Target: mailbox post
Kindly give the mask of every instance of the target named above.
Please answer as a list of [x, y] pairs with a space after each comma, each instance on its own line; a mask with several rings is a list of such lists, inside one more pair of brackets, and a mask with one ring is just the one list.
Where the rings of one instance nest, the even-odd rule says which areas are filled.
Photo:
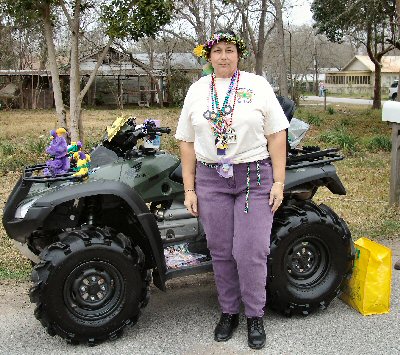
[[400, 206], [400, 102], [394, 101], [388, 101], [384, 103], [382, 111], [382, 120], [392, 123], [392, 139], [391, 162], [390, 194], [389, 202], [391, 205], [395, 205]]
[[324, 111], [326, 111], [327, 94], [327, 89], [325, 88], [323, 89], [324, 103]]

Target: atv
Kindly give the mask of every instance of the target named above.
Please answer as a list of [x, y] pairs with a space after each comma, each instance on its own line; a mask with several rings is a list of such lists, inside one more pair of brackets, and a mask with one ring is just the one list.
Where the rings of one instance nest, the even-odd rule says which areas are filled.
[[[32, 275], [33, 285], [30, 290], [30, 301], [36, 304], [35, 315], [50, 335], [58, 335], [72, 343], [86, 343], [90, 345], [120, 336], [127, 325], [136, 323], [141, 310], [149, 301], [151, 281], [161, 290], [166, 290], [166, 282], [173, 278], [212, 271], [212, 262], [200, 220], [190, 215], [184, 205], [184, 193], [180, 160], [172, 154], [138, 143], [142, 139], [148, 142], [170, 132], [170, 128], [158, 127], [151, 119], [140, 125], [131, 117], [118, 119], [107, 130], [101, 143], [91, 153], [91, 165], [88, 176], [78, 176], [72, 172], [54, 176], [43, 176], [44, 164], [26, 167], [11, 193], [4, 210], [3, 219], [4, 228], [15, 244], [34, 264]], [[274, 217], [268, 262], [267, 293], [268, 306], [288, 316], [295, 314], [306, 315], [317, 309], [325, 309], [338, 294], [343, 280], [350, 275], [353, 266], [354, 248], [350, 232], [344, 221], [328, 206], [314, 203], [312, 199], [319, 188], [325, 186], [334, 194], [343, 195], [347, 193], [337, 174], [333, 162], [343, 159], [336, 148], [322, 150], [317, 147], [292, 148], [288, 148], [284, 200]], [[294, 103], [283, 99], [281, 104], [289, 120], [293, 117]]]

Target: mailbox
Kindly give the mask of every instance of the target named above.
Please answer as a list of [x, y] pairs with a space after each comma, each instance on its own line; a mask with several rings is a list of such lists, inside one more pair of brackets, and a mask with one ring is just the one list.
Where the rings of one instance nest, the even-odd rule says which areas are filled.
[[394, 101], [388, 101], [383, 104], [382, 115], [382, 120], [390, 122], [392, 126], [392, 142], [391, 165], [390, 190], [389, 204], [396, 204], [394, 205], [400, 206], [400, 102]]
[[387, 101], [383, 104], [382, 113], [382, 121], [387, 121], [393, 123], [400, 123], [400, 102], [394, 101]]

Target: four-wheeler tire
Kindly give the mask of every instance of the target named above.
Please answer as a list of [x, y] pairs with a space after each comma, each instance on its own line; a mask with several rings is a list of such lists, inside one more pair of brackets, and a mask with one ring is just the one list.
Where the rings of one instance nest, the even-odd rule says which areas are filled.
[[116, 233], [108, 229], [93, 228], [76, 230], [59, 235], [60, 241], [50, 245], [40, 254], [41, 262], [36, 265], [32, 274], [33, 285], [30, 291], [31, 302], [36, 303], [35, 315], [46, 329], [50, 335], [58, 335], [73, 343], [85, 343], [92, 345], [106, 339], [113, 339], [121, 335], [125, 326], [136, 322], [140, 311], [140, 307], [148, 302], [148, 288], [149, 278], [147, 272], [143, 270], [144, 256], [139, 247], [133, 248], [129, 239], [121, 233]]
[[328, 206], [322, 205], [318, 206], [308, 200], [305, 204], [283, 206], [277, 213], [274, 219], [271, 237], [271, 248], [268, 263], [267, 293], [267, 303], [271, 308], [288, 316], [295, 314], [307, 315], [316, 308], [325, 309], [340, 291], [340, 286], [344, 279], [351, 273], [354, 259], [354, 248], [350, 232], [344, 221], [337, 216]]

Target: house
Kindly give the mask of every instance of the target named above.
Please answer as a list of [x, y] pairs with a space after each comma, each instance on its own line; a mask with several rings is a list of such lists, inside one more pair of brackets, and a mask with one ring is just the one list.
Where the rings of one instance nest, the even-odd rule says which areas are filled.
[[[189, 83], [197, 79], [201, 71], [201, 66], [191, 53], [186, 53], [154, 54], [151, 66], [149, 55], [141, 53], [133, 55], [134, 62], [132, 62], [129, 55], [115, 48], [111, 48], [99, 68], [95, 79], [85, 97], [85, 103], [89, 105], [117, 105], [132, 104], [147, 105], [161, 101], [170, 101], [169, 92], [167, 82], [168, 77], [177, 71], [186, 75]], [[54, 108], [54, 103], [50, 70], [30, 70], [0, 70], [0, 95], [4, 95], [0, 99], [13, 107], [28, 108]], [[80, 62], [81, 88], [85, 85], [97, 62], [100, 51], [81, 57]], [[68, 98], [69, 68], [68, 64], [60, 67], [60, 78], [64, 95]], [[161, 91], [161, 98], [158, 97], [156, 87], [151, 81], [150, 75], [156, 80]], [[13, 95], [8, 94], [11, 86], [19, 88], [13, 91]], [[186, 92], [185, 87], [182, 91]]]
[[51, 75], [49, 71], [32, 68], [31, 69], [11, 70], [0, 70], [0, 105], [7, 107], [31, 108], [35, 109], [42, 108], [50, 108], [54, 107], [54, 101], [51, 80]]
[[[120, 104], [131, 104], [148, 105], [152, 103], [160, 101], [155, 86], [151, 82], [150, 75], [157, 80], [158, 85], [162, 92], [162, 97], [163, 101], [171, 101], [168, 96], [167, 77], [177, 71], [185, 73], [191, 82], [197, 79], [202, 68], [195, 58], [191, 53], [172, 53], [168, 56], [164, 53], [154, 53], [150, 61], [149, 54], [143, 53], [133, 54], [134, 62], [132, 62], [128, 55], [121, 52], [111, 47], [109, 52], [98, 70], [96, 78], [87, 95], [87, 103], [92, 105], [113, 104], [120, 102]], [[81, 75], [84, 83], [89, 76], [96, 64], [98, 52], [81, 59], [80, 64]]]
[[[328, 90], [329, 93], [347, 93], [370, 94], [372, 97], [375, 81], [375, 66], [368, 56], [356, 55], [353, 59], [338, 72], [330, 72], [326, 73], [325, 82], [325, 86]], [[387, 90], [396, 78], [398, 80], [400, 69], [400, 56], [383, 56], [381, 63], [382, 67], [381, 74], [381, 88]]]

